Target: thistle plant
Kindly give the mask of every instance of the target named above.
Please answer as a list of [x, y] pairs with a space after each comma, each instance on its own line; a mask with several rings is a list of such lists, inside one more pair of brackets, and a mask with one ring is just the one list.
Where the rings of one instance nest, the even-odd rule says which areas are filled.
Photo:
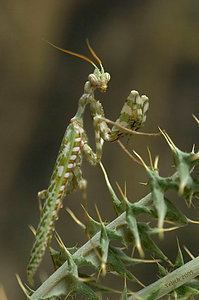
[[[160, 128], [159, 131], [169, 147], [173, 157], [173, 174], [165, 178], [160, 175], [157, 156], [153, 163], [149, 150], [150, 166], [146, 163], [138, 153], [129, 151], [119, 139], [122, 135], [131, 134], [143, 134], [136, 132], [145, 122], [149, 104], [148, 97], [139, 95], [137, 91], [131, 91], [115, 123], [105, 117], [101, 102], [95, 100], [94, 93], [95, 89], [106, 90], [110, 75], [104, 71], [101, 61], [88, 43], [89, 49], [94, 59], [98, 62], [100, 67], [96, 66], [93, 61], [86, 57], [70, 51], [56, 47], [68, 54], [72, 54], [90, 62], [95, 68], [84, 88], [84, 92], [80, 99], [77, 113], [68, 127], [56, 163], [49, 188], [38, 195], [45, 200], [42, 216], [36, 233], [36, 237], [28, 268], [28, 278], [30, 284], [48, 245], [55, 272], [34, 291], [30, 288], [24, 286], [18, 277], [19, 283], [29, 299], [65, 299], [70, 298], [77, 299], [81, 296], [85, 299], [95, 300], [102, 299], [104, 293], [115, 294], [114, 299], [159, 299], [166, 294], [177, 299], [188, 299], [199, 294], [199, 257], [194, 258], [190, 251], [190, 261], [185, 264], [180, 244], [176, 255], [176, 259], [173, 263], [154, 240], [155, 235], [162, 238], [171, 231], [195, 222], [186, 216], [165, 194], [172, 189], [179, 195], [180, 199], [185, 201], [188, 207], [192, 206], [193, 202], [199, 195], [199, 181], [195, 172], [199, 162], [199, 154], [193, 147], [191, 152], [184, 152], [177, 147], [167, 133]], [[57, 248], [51, 248], [50, 243], [58, 211], [61, 207], [63, 198], [76, 187], [85, 188], [85, 182], [82, 177], [81, 168], [82, 153], [84, 154], [93, 165], [99, 164], [101, 168], [116, 216], [113, 221], [104, 221], [103, 217], [96, 206], [97, 219], [90, 215], [89, 211], [83, 206], [85, 221], [79, 220], [74, 212], [67, 208], [67, 212], [82, 229], [88, 240], [84, 245], [69, 248], [63, 242], [60, 236], [56, 232]], [[138, 201], [127, 197], [126, 189], [122, 189], [118, 184], [119, 193], [115, 191], [109, 179], [108, 173], [102, 163], [102, 148], [104, 141], [117, 141], [125, 152], [135, 161], [143, 166], [148, 176], [148, 194]], [[128, 288], [130, 280], [142, 284], [135, 275], [133, 268], [136, 264], [157, 264], [157, 272], [160, 279], [148, 286], [136, 291], [132, 291]], [[89, 104], [95, 130], [96, 144], [96, 154], [92, 151], [88, 144], [87, 136], [83, 124], [83, 117], [84, 109]], [[102, 282], [107, 275], [120, 277], [125, 287], [121, 290], [113, 289]], [[144, 222], [139, 219], [143, 214], [147, 216], [150, 222]], [[113, 124], [112, 130], [108, 127], [109, 123]], [[144, 258], [147, 252], [149, 259]], [[130, 256], [128, 252], [134, 250]]]

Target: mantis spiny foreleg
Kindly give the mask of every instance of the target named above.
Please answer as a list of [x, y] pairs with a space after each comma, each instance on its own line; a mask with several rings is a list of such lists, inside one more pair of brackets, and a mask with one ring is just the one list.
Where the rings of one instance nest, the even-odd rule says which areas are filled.
[[125, 134], [123, 130], [116, 125], [119, 125], [127, 129], [130, 129], [136, 131], [145, 123], [146, 119], [146, 115], [149, 108], [149, 98], [145, 95], [140, 96], [138, 92], [134, 90], [132, 90], [126, 100], [122, 109], [119, 117], [116, 121], [114, 126], [112, 127], [111, 132], [109, 137], [110, 141], [114, 141], [114, 140], [118, 139], [118, 137]]
[[145, 123], [146, 119], [146, 114], [148, 110], [149, 106], [149, 101], [148, 97], [144, 95], [140, 96], [138, 92], [134, 90], [132, 90], [126, 100], [120, 113], [119, 117], [116, 121], [111, 130], [104, 119], [104, 111], [102, 106], [99, 101], [92, 102], [90, 106], [91, 112], [93, 118], [96, 135], [100, 135], [103, 140], [108, 141], [113, 141], [117, 140], [121, 136], [127, 134], [123, 129], [130, 129], [136, 131]]

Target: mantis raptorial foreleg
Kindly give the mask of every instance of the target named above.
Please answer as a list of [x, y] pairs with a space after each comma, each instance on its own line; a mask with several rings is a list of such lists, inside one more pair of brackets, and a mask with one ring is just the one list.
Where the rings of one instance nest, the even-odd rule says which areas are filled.
[[116, 121], [115, 123], [116, 123], [112, 128], [110, 135], [110, 140], [114, 140], [118, 138], [120, 136], [124, 134], [125, 134], [123, 130], [116, 125], [119, 125], [127, 129], [130, 129], [136, 131], [145, 123], [146, 119], [146, 115], [149, 108], [149, 98], [145, 95], [140, 96], [138, 92], [134, 90], [132, 90], [126, 100], [122, 109], [119, 117]]
[[[99, 101], [92, 102], [90, 106], [92, 117], [93, 115], [93, 121], [96, 135], [101, 137], [105, 141], [114, 141], [118, 139], [121, 135], [127, 134], [123, 129], [130, 129], [136, 131], [145, 123], [146, 119], [146, 114], [148, 110], [149, 106], [149, 101], [148, 97], [144, 95], [140, 96], [138, 92], [134, 90], [132, 90], [126, 100], [120, 113], [119, 117], [116, 121], [111, 130], [104, 119], [104, 111], [102, 106]], [[101, 152], [101, 147], [100, 150]]]

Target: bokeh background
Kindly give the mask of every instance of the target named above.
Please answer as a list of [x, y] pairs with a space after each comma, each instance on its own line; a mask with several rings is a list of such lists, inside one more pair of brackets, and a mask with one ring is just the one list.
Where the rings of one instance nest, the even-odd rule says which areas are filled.
[[[0, 229], [0, 283], [4, 286], [8, 299], [25, 299], [16, 282], [15, 273], [19, 273], [25, 281], [25, 270], [33, 240], [33, 236], [28, 228], [29, 223], [36, 226], [39, 218], [37, 192], [47, 186], [61, 140], [67, 124], [76, 111], [78, 101], [88, 74], [92, 71], [92, 66], [69, 56], [65, 56], [47, 44], [42, 39], [46, 39], [61, 47], [87, 54], [85, 39], [89, 38], [91, 44], [101, 58], [106, 69], [112, 77], [107, 94], [97, 95], [102, 101], [108, 118], [115, 120], [126, 97], [131, 89], [136, 89], [142, 94], [147, 94], [150, 98], [150, 110], [144, 130], [150, 132], [157, 131], [157, 125], [165, 129], [180, 148], [189, 151], [195, 142], [197, 145], [198, 130], [191, 113], [198, 114], [199, 77], [199, 4], [197, 0], [156, 1], [148, 0], [83, 1], [75, 0], [10, 1], [0, 0], [0, 102]], [[147, 193], [147, 188], [137, 183], [146, 180], [145, 170], [131, 161], [122, 151], [115, 142], [104, 147], [103, 161], [108, 171], [112, 183], [119, 182], [122, 186], [126, 180], [129, 200], [135, 201]], [[88, 179], [88, 196], [90, 211], [97, 205], [104, 219], [114, 219], [114, 214], [109, 196], [99, 167], [93, 168], [86, 161], [83, 165], [84, 176]], [[162, 176], [171, 174], [172, 159], [165, 141], [161, 138], [135, 136], [123, 141], [131, 152], [133, 148], [147, 160], [148, 158], [146, 147], [149, 146], [153, 155], [160, 154], [160, 168]], [[73, 246], [77, 241], [80, 245], [85, 239], [84, 235], [63, 210], [56, 227], [67, 246]], [[198, 227], [194, 225], [177, 232], [182, 245], [186, 244], [195, 256], [198, 252]], [[160, 243], [172, 260], [177, 250], [176, 241], [176, 233], [167, 235]], [[65, 205], [71, 208], [78, 216], [82, 216], [81, 201], [81, 194], [77, 192], [65, 199]], [[189, 217], [198, 218], [198, 210], [187, 209], [182, 200], [174, 194], [170, 196]], [[152, 277], [152, 268], [139, 268], [136, 275], [147, 284], [156, 279]], [[89, 113], [86, 114], [86, 126], [91, 142], [93, 141], [93, 131]], [[40, 269], [50, 271], [48, 254]]]

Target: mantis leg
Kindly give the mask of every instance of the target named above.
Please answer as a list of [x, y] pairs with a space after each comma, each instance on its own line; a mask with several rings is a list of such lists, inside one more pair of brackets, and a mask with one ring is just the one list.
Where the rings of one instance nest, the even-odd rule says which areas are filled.
[[101, 103], [97, 102], [93, 103], [91, 107], [91, 111], [92, 113], [95, 130], [102, 139], [106, 141], [115, 141], [121, 136], [126, 134], [121, 128], [116, 125], [121, 126], [126, 129], [130, 129], [135, 131], [139, 129], [143, 124], [146, 120], [146, 114], [148, 110], [149, 106], [149, 101], [148, 97], [144, 95], [140, 96], [138, 92], [134, 90], [132, 90], [126, 100], [123, 106], [118, 119], [116, 121], [114, 126], [110, 129], [107, 124], [105, 120], [103, 120], [104, 116], [104, 112]]
[[80, 167], [78, 166], [74, 169], [73, 174], [74, 172], [74, 177], [77, 183], [80, 190], [85, 191], [87, 187], [87, 183], [86, 179], [84, 179], [82, 175], [82, 171]]
[[80, 166], [78, 166], [74, 169], [73, 174], [74, 172], [74, 179], [79, 188], [82, 192], [83, 198], [83, 203], [85, 207], [85, 209], [88, 205], [87, 196], [87, 180], [83, 178], [82, 174], [82, 170], [81, 170]]
[[114, 126], [112, 127], [111, 132], [109, 136], [109, 141], [113, 141], [118, 139], [120, 136], [125, 134], [122, 130], [121, 128], [117, 127], [117, 124], [125, 128], [130, 129], [136, 131], [145, 123], [146, 119], [146, 114], [149, 108], [149, 98], [145, 95], [140, 96], [138, 92], [134, 90], [132, 90], [126, 100], [120, 113], [119, 117], [116, 121]]
[[[98, 145], [98, 149], [95, 154], [95, 152], [94, 152], [90, 146], [86, 143], [85, 143], [83, 147], [83, 150], [85, 155], [87, 159], [90, 163], [91, 165], [95, 165], [99, 163], [101, 159], [101, 154], [99, 152], [101, 151], [102, 154], [102, 148], [100, 144], [100, 148]], [[98, 155], [96, 154], [98, 151]]]

